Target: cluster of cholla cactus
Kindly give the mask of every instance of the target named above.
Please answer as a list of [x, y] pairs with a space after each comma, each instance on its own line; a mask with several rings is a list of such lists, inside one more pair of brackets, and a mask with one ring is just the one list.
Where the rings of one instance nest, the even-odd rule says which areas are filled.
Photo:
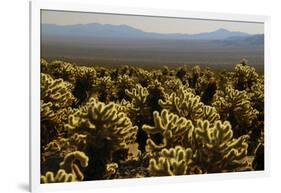
[[146, 68], [131, 66], [114, 67], [84, 66], [58, 60], [49, 62], [42, 58], [41, 63], [41, 183], [50, 183], [143, 177], [185, 175], [262, 170], [264, 166], [264, 75], [260, 73], [244, 59], [230, 71], [217, 71], [207, 67], [193, 66]]

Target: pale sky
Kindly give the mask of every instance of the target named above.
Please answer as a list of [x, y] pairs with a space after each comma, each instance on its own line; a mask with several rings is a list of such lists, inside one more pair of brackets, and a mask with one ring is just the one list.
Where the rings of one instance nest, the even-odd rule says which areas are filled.
[[236, 22], [209, 20], [188, 19], [184, 18], [153, 17], [145, 16], [134, 16], [110, 14], [92, 13], [78, 12], [58, 11], [54, 11], [43, 10], [41, 13], [41, 22], [44, 24], [49, 24], [66, 25], [79, 24], [96, 23], [105, 24], [122, 25], [124, 24], [147, 32], [170, 33], [178, 33], [191, 34], [214, 31], [218, 29], [222, 28], [226, 29], [230, 31], [236, 31], [245, 32], [251, 34], [259, 34], [264, 33], [264, 27], [263, 23]]

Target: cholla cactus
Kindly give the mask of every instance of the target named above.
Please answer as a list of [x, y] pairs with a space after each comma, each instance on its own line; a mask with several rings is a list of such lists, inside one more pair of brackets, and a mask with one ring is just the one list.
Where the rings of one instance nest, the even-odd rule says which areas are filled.
[[236, 123], [242, 127], [247, 127], [251, 126], [253, 122], [256, 118], [258, 113], [258, 111], [254, 109], [251, 105], [251, 103], [246, 91], [240, 91], [236, 90], [231, 87], [227, 87], [226, 89], [225, 96], [221, 97], [217, 97], [213, 104], [221, 115], [224, 115], [224, 120], [228, 120], [236, 126], [235, 122]]
[[70, 116], [69, 119], [69, 123], [65, 126], [69, 133], [69, 134], [76, 133], [82, 134], [86, 135], [86, 143], [87, 145], [86, 150], [91, 151], [90, 162], [92, 163], [88, 171], [87, 178], [94, 179], [98, 179], [103, 178], [106, 174], [106, 164], [110, 164], [112, 161], [114, 153], [121, 150], [128, 150], [128, 145], [135, 143], [138, 128], [132, 124], [132, 123], [125, 113], [118, 112], [115, 104], [113, 103], [105, 104], [96, 100], [93, 97], [88, 103], [81, 107], [77, 113]]
[[201, 73], [201, 69], [199, 65], [194, 66], [191, 70], [191, 74], [189, 80], [189, 85], [193, 88], [195, 88], [199, 77]]
[[41, 72], [48, 73], [49, 73], [49, 68], [48, 70], [49, 66], [47, 60], [46, 60], [42, 58], [41, 57], [40, 62]]
[[[41, 131], [43, 136], [47, 137], [48, 134], [46, 134], [51, 132], [51, 130], [55, 130], [56, 133], [60, 134], [64, 132], [64, 124], [66, 124], [68, 120], [68, 117], [75, 112], [75, 109], [69, 107], [69, 108], [56, 109], [54, 108], [52, 103], [51, 102], [45, 103], [41, 100], [41, 114], [40, 112], [41, 120]], [[46, 130], [46, 132], [43, 131]]]
[[233, 137], [233, 132], [230, 123], [226, 122], [216, 121], [213, 125], [206, 121], [199, 121], [198, 127], [195, 128], [195, 142], [196, 146], [195, 151], [195, 158], [194, 162], [204, 171], [210, 173], [223, 172], [227, 172], [232, 171], [236, 169], [240, 169], [248, 166], [249, 164], [246, 158], [248, 145], [247, 141], [250, 137], [247, 135], [242, 136], [237, 139]]
[[95, 83], [94, 83], [91, 95], [93, 97], [95, 97], [99, 99], [99, 101], [104, 102], [109, 102], [111, 98], [111, 97], [115, 95], [114, 82], [112, 81], [110, 76], [104, 76], [106, 77], [101, 77], [96, 79]]
[[128, 100], [129, 98], [126, 94], [125, 90], [131, 90], [134, 86], [136, 83], [135, 79], [132, 78], [125, 74], [125, 75], [120, 76], [117, 78], [116, 85], [116, 94], [115, 98], [118, 100], [120, 100], [124, 99]]
[[235, 68], [235, 76], [237, 80], [236, 81], [236, 88], [239, 90], [243, 90], [251, 88], [253, 84], [257, 81], [257, 79], [259, 76], [256, 72], [254, 67], [251, 67], [246, 64], [237, 64]]
[[[81, 66], [61, 61], [48, 62], [42, 58], [41, 63], [41, 177], [42, 183], [64, 182], [151, 176], [176, 175], [184, 175], [202, 173], [241, 171], [248, 170], [250, 166], [255, 170], [261, 169], [263, 165], [263, 146], [264, 110], [264, 78], [245, 62], [241, 62], [235, 67], [235, 71], [212, 71], [208, 68], [202, 68], [197, 65], [190, 70], [186, 66], [182, 67], [141, 68], [134, 66], [126, 66], [115, 68], [109, 68], [94, 66]], [[247, 165], [250, 160], [249, 156], [255, 156], [254, 163]]]
[[73, 92], [77, 99], [79, 99], [79, 105], [83, 103], [89, 99], [90, 98], [93, 91], [94, 84], [96, 80], [96, 70], [92, 67], [79, 66], [75, 66], [75, 84], [74, 90]]
[[56, 60], [49, 63], [45, 60], [41, 60], [41, 72], [46, 73], [51, 75], [55, 78], [58, 79], [60, 78], [71, 83], [75, 83], [76, 79], [75, 74], [76, 74], [76, 70], [75, 65], [72, 64], [67, 62]]
[[185, 80], [187, 77], [186, 76], [188, 72], [188, 68], [185, 64], [185, 66], [178, 68], [176, 73], [176, 77], [180, 79], [181, 81], [185, 81]]
[[129, 118], [123, 113], [117, 111], [114, 103], [110, 103], [106, 105], [103, 103], [91, 98], [90, 102], [83, 107], [74, 115], [70, 116], [69, 120], [69, 124], [65, 125], [69, 132], [70, 131], [78, 132], [87, 134], [90, 141], [87, 142], [92, 143], [94, 147], [100, 148], [104, 147], [106, 141], [110, 144], [111, 148], [109, 149], [113, 152], [121, 148], [127, 148], [127, 144], [135, 142], [137, 127], [133, 126]]
[[265, 160], [264, 149], [264, 145], [263, 143], [259, 143], [254, 152], [255, 156], [252, 164], [254, 170], [262, 170], [263, 172], [264, 168], [265, 164], [264, 165]]
[[146, 106], [147, 100], [147, 98], [149, 94], [147, 89], [143, 87], [139, 84], [137, 84], [135, 89], [134, 87], [132, 90], [133, 91], [125, 90], [125, 92], [131, 99], [132, 97], [132, 103], [136, 108], [140, 109]]
[[204, 104], [200, 101], [200, 97], [195, 95], [187, 89], [184, 88], [186, 87], [180, 87], [180, 89], [175, 93], [170, 94], [172, 95], [166, 96], [166, 97], [165, 101], [161, 100], [158, 101], [160, 105], [163, 109], [167, 109], [171, 112], [175, 113], [182, 117], [184, 117], [193, 121], [195, 121], [200, 118], [200, 114], [202, 113], [202, 109]]
[[[194, 128], [191, 122], [172, 114], [169, 115], [167, 111], [164, 110], [161, 118], [158, 113], [155, 113], [155, 126], [153, 127], [144, 125], [143, 129], [151, 134], [158, 133], [162, 133], [164, 143], [156, 145], [150, 137], [147, 142], [148, 146], [148, 152], [154, 152], [150, 154], [151, 160], [158, 154], [156, 152], [163, 151], [164, 148], [172, 148], [178, 145], [185, 148], [192, 148], [194, 153], [193, 163], [200, 168], [200, 172], [207, 173], [220, 172], [224, 172], [248, 168], [249, 164], [246, 157], [248, 145], [247, 141], [249, 137], [248, 135], [241, 136], [237, 139], [233, 138], [233, 133], [231, 129], [231, 125], [227, 122], [215, 121], [212, 125], [208, 120], [203, 121], [199, 120], [198, 125]], [[156, 161], [150, 161], [150, 167], [154, 167], [154, 170], [163, 172], [168, 172], [168, 168], [163, 169], [164, 162], [167, 165], [167, 161], [162, 160], [159, 164], [163, 166], [158, 166], [158, 170], [156, 168]], [[169, 175], [166, 173], [161, 173], [164, 175]], [[187, 171], [191, 172], [191, 168]]]
[[255, 108], [261, 112], [265, 111], [264, 110], [264, 83], [263, 79], [265, 78], [259, 78], [261, 79], [257, 79], [256, 83], [252, 86], [250, 91], [249, 94], [250, 97], [252, 102], [254, 103], [253, 106]]
[[122, 112], [126, 114], [131, 120], [132, 121], [134, 122], [135, 118], [136, 120], [136, 115], [139, 111], [140, 109], [135, 107], [130, 101], [127, 101], [123, 99], [121, 101], [116, 103], [115, 106], [118, 112]]
[[200, 119], [203, 120], [207, 120], [211, 123], [213, 123], [218, 120], [220, 120], [220, 116], [215, 107], [213, 107], [205, 105], [204, 107], [203, 105], [202, 111], [200, 115]]
[[96, 72], [95, 68], [91, 67], [83, 66], [75, 66], [76, 70], [76, 79], [83, 79], [81, 78], [89, 76], [89, 79], [93, 79], [90, 81], [94, 81], [93, 80], [96, 76]]
[[210, 78], [206, 80], [208, 80], [208, 83], [202, 87], [201, 88], [201, 92], [200, 90], [201, 95], [201, 99], [204, 104], [206, 105], [210, 105], [212, 103], [215, 93], [216, 95], [217, 89], [217, 83], [215, 79], [214, 78]]
[[71, 84], [67, 82], [63, 81], [63, 79], [53, 79], [50, 75], [42, 73], [41, 74], [41, 99], [45, 102], [52, 102], [53, 108], [59, 109], [60, 108], [70, 107], [71, 105], [75, 103], [76, 100], [71, 91], [73, 88]]
[[77, 181], [76, 177], [74, 177], [76, 176], [70, 173], [66, 173], [65, 170], [61, 169], [55, 174], [54, 173], [54, 172], [49, 171], [44, 175], [41, 176], [40, 180], [42, 184], [49, 183], [58, 183], [73, 182]]
[[211, 71], [207, 69], [207, 70], [202, 71], [196, 82], [195, 87], [196, 94], [201, 95], [202, 95], [202, 94], [209, 84], [211, 79], [212, 80], [214, 77], [213, 71], [212, 73]]
[[66, 156], [68, 153], [79, 150], [80, 151], [84, 150], [84, 149], [86, 145], [87, 136], [83, 134], [74, 133], [73, 135], [67, 138], [59, 137], [48, 144], [44, 147], [44, 154], [53, 155], [55, 155], [56, 153], [60, 153], [55, 156]]
[[187, 91], [194, 93], [196, 92], [190, 88], [187, 87], [189, 86], [188, 83], [183, 84], [179, 79], [170, 79], [172, 80], [168, 80], [164, 82], [163, 86], [165, 90], [165, 93], [169, 95], [170, 95], [175, 92], [179, 90], [181, 87], [185, 86], [187, 90], [188, 88], [189, 90]]
[[174, 78], [176, 74], [176, 72], [168, 67], [169, 66], [164, 66], [161, 70], [160, 68], [160, 73], [157, 74], [160, 76], [156, 76], [158, 77], [156, 78], [162, 82], [164, 82], [168, 80], [174, 79]]
[[[161, 83], [157, 80], [153, 81], [151, 81], [147, 88], [143, 87], [139, 84], [136, 85], [136, 88], [133, 88], [131, 91], [127, 89], [125, 91], [128, 96], [132, 99], [132, 103], [135, 109], [138, 109], [138, 111], [142, 111], [142, 112], [150, 110], [152, 112], [155, 110], [160, 110], [160, 108], [158, 102], [160, 99], [164, 99], [164, 94], [165, 96], [164, 89]], [[145, 113], [144, 116], [148, 116], [149, 115]]]
[[[60, 85], [56, 85], [53, 80], [52, 83], [47, 86], [46, 85], [48, 84], [45, 84], [47, 91], [45, 92], [40, 92], [44, 94], [42, 95], [41, 96], [41, 104], [40, 108], [41, 124], [41, 143], [43, 146], [50, 142], [52, 139], [58, 135], [62, 128], [65, 120], [64, 118], [67, 112], [68, 107], [66, 109], [67, 103], [67, 102], [71, 102], [67, 105], [70, 105], [75, 101], [75, 99], [71, 93], [65, 88], [60, 88]], [[44, 78], [48, 77], [50, 78], [47, 74]], [[48, 79], [51, 80], [53, 79]]]
[[151, 111], [151, 112], [156, 111], [160, 111], [161, 109], [161, 107], [158, 102], [160, 100], [164, 100], [165, 96], [165, 92], [163, 87], [161, 83], [157, 80], [154, 80], [149, 84], [147, 88], [149, 93], [147, 100], [148, 106], [150, 107]]
[[114, 177], [114, 175], [116, 175], [118, 168], [118, 164], [116, 163], [109, 163], [111, 164], [107, 164], [106, 167], [106, 173], [104, 177], [104, 178], [109, 179], [115, 178]]
[[84, 176], [79, 167], [76, 163], [77, 160], [81, 166], [85, 168], [86, 166], [87, 168], [89, 159], [85, 153], [83, 152], [77, 151], [69, 153], [65, 156], [63, 161], [60, 163], [60, 167], [66, 171], [68, 173], [72, 173], [78, 181], [82, 181], [84, 177]]
[[149, 163], [149, 167], [148, 169], [151, 175], [154, 176], [167, 176], [184, 175], [188, 174], [189, 166], [192, 162], [192, 150], [189, 148], [186, 149], [180, 146], [176, 146], [175, 148], [165, 149], [161, 150], [158, 155], [154, 160], [154, 158], [150, 159]]
[[[87, 146], [87, 136], [83, 134], [79, 134], [75, 133], [72, 136], [68, 137], [57, 137], [42, 148], [41, 159], [41, 171], [44, 172], [50, 170], [54, 171], [59, 169], [60, 165], [59, 164], [67, 155], [71, 155], [71, 153], [81, 151], [82, 154], [85, 150]], [[69, 170], [66, 171], [69, 172]]]
[[[150, 152], [156, 152], [164, 148], [169, 148], [174, 147], [177, 145], [187, 146], [187, 144], [191, 143], [192, 138], [193, 126], [191, 121], [172, 113], [170, 113], [166, 110], [163, 110], [160, 115], [158, 112], [154, 112], [153, 117], [154, 115], [154, 126], [145, 125], [142, 127], [145, 132], [147, 132], [150, 137], [147, 141], [147, 150]], [[162, 143], [158, 145], [154, 142], [152, 138], [153, 134], [161, 134], [163, 141]]]
[[216, 91], [217, 87], [217, 83], [215, 73], [212, 71], [211, 71], [209, 67], [202, 69], [197, 65], [192, 68], [191, 72], [189, 72], [187, 76], [190, 87], [194, 89], [195, 94], [201, 96], [202, 98], [202, 102], [206, 103], [204, 104], [209, 104], [209, 101], [213, 99], [212, 98]]
[[45, 103], [44, 103], [42, 99], [41, 102], [41, 114], [40, 112], [41, 116], [41, 122], [47, 121], [49, 122], [53, 122], [51, 123], [56, 124], [60, 121], [57, 118], [56, 114], [53, 109], [53, 104], [51, 102]]
[[76, 103], [76, 99], [72, 93], [72, 85], [69, 83], [60, 79], [54, 79], [48, 74], [41, 73], [41, 134], [42, 136], [41, 143], [43, 146], [50, 142], [54, 138], [62, 131], [63, 125], [66, 121], [66, 118], [72, 111], [70, 107]]
[[138, 79], [139, 84], [144, 87], [147, 87], [149, 83], [153, 80], [153, 77], [151, 73], [150, 73], [146, 70], [139, 68], [136, 72], [136, 76]]
[[[150, 123], [151, 121], [152, 108], [149, 105], [150, 100], [149, 93], [147, 88], [143, 87], [139, 84], [137, 84], [135, 89], [133, 87], [132, 91], [126, 90], [125, 91], [128, 96], [132, 99], [131, 104], [132, 104], [132, 108], [130, 109], [131, 113], [133, 111], [134, 113], [134, 117], [133, 115], [132, 120], [137, 127], [142, 127], [143, 124]], [[137, 134], [137, 142], [139, 143], [139, 147], [141, 151], [144, 151], [145, 149], [146, 142], [147, 138], [147, 134], [140, 129]]]
[[47, 73], [51, 75], [53, 77], [57, 79], [62, 79], [72, 84], [73, 86], [73, 92], [74, 96], [78, 99], [79, 105], [88, 99], [91, 92], [93, 83], [96, 78], [96, 72], [95, 68], [92, 67], [80, 66], [65, 62], [56, 60], [48, 64], [45, 60], [41, 60], [41, 68], [43, 73]]
[[159, 103], [163, 109], [167, 109], [171, 112], [178, 114], [180, 116], [190, 120], [195, 124], [196, 124], [198, 120], [210, 120], [208, 121], [213, 122], [216, 120], [220, 119], [220, 116], [215, 108], [210, 106], [205, 105], [200, 101], [200, 97], [192, 93], [188, 87], [182, 86], [180, 89], [168, 96], [166, 94], [166, 97], [165, 101], [159, 99]]
[[98, 66], [96, 67], [95, 67], [98, 79], [99, 78], [109, 76], [110, 76], [110, 74], [108, 69], [103, 67]]

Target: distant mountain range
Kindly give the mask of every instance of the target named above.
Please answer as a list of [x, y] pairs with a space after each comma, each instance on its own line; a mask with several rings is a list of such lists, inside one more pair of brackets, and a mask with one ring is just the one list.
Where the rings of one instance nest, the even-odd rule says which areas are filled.
[[229, 38], [222, 40], [213, 40], [218, 44], [219, 44], [224, 47], [255, 47], [262, 46], [263, 48], [264, 42], [264, 35], [262, 34], [256, 34], [258, 35], [240, 36], [239, 37], [237, 36], [229, 37]]
[[258, 34], [254, 35], [241, 32], [230, 31], [222, 28], [211, 32], [192, 34], [169, 33], [169, 34], [146, 32], [127, 25], [118, 25], [91, 23], [90, 24], [64, 25], [43, 24], [41, 27], [41, 56], [48, 59], [62, 59], [84, 64], [117, 65], [158, 65], [172, 65], [193, 64], [216, 65], [235, 64], [242, 58], [247, 58], [249, 62], [258, 65], [262, 65], [264, 60], [264, 34]]
[[208, 32], [195, 34], [188, 34], [172, 33], [168, 34], [149, 32], [145, 32], [127, 25], [114, 25], [108, 24], [90, 23], [88, 24], [64, 25], [46, 24], [42, 24], [41, 32], [43, 36], [54, 36], [75, 37], [79, 37], [83, 38], [87, 37], [92, 38], [98, 37], [103, 38], [108, 38], [145, 39], [160, 39], [183, 40], [226, 40], [225, 44], [230, 44], [234, 42], [245, 42], [246, 41], [255, 45], [263, 44], [263, 34], [252, 35], [242, 32], [230, 31], [222, 28], [212, 32]]

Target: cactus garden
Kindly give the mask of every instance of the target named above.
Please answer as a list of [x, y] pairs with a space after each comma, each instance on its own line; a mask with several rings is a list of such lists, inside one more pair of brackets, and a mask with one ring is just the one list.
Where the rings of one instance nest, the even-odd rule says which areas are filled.
[[41, 183], [50, 183], [151, 177], [185, 175], [198, 175], [215, 173], [255, 171], [264, 170], [264, 75], [245, 59], [239, 61], [227, 70], [219, 70], [204, 66], [196, 65], [164, 66], [152, 68], [133, 65], [104, 66], [78, 64], [61, 60], [51, 60], [41, 58], [41, 65], [41, 158]]

